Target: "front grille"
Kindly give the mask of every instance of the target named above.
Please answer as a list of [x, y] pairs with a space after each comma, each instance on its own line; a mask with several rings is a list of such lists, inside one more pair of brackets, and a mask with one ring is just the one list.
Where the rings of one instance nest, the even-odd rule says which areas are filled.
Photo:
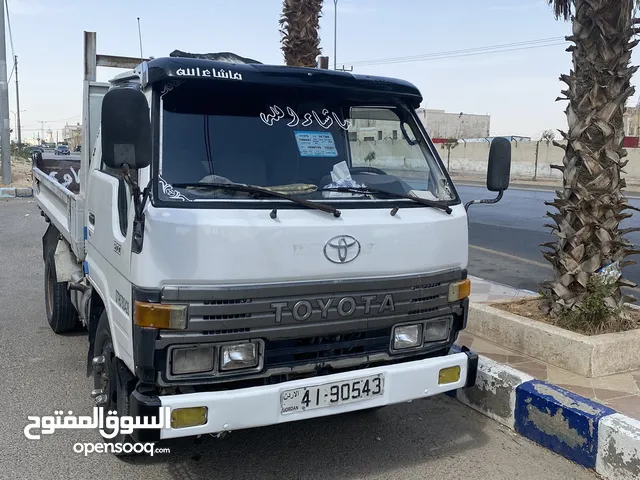
[[[217, 306], [240, 305], [251, 303], [251, 299], [234, 299], [228, 300], [212, 300], [203, 302], [203, 305], [208, 306]], [[236, 314], [206, 315], [203, 316], [203, 320], [222, 320], [233, 319], [250, 318], [252, 313], [238, 313]], [[216, 331], [216, 333], [220, 332], [221, 333], [225, 331]]]
[[240, 286], [196, 287], [164, 287], [162, 295], [163, 303], [179, 302], [188, 304], [188, 328], [189, 332], [248, 333], [241, 329], [249, 329], [252, 334], [276, 328], [289, 328], [297, 331], [291, 337], [306, 337], [302, 330], [324, 324], [335, 333], [374, 330], [388, 327], [399, 322], [421, 321], [425, 315], [437, 315], [449, 313], [451, 306], [448, 301], [449, 284], [463, 277], [460, 269], [432, 274], [419, 274], [387, 278], [320, 281], [311, 282], [267, 284]]
[[328, 361], [333, 359], [387, 352], [389, 347], [391, 328], [357, 332], [318, 337], [310, 337], [298, 339], [270, 341], [265, 341], [265, 367], [269, 368], [294, 365], [304, 363]]

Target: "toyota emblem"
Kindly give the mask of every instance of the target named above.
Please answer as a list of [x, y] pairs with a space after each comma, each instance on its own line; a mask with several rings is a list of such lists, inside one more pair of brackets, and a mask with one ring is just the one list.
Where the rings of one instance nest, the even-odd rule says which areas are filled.
[[361, 250], [361, 246], [358, 240], [351, 236], [346, 235], [342, 235], [331, 238], [325, 245], [324, 250], [325, 257], [331, 262], [337, 264], [343, 264], [351, 262], [357, 258]]

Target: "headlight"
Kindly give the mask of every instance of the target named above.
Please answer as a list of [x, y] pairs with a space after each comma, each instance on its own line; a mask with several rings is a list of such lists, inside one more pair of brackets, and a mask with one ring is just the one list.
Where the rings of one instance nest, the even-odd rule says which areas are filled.
[[393, 341], [393, 350], [399, 350], [418, 347], [422, 345], [423, 332], [421, 323], [416, 325], [407, 325], [395, 327]]
[[245, 342], [243, 343], [223, 345], [220, 348], [220, 371], [226, 371], [257, 367], [259, 362], [259, 350], [257, 342]]
[[214, 367], [214, 346], [194, 346], [185, 348], [177, 348], [172, 351], [172, 374], [177, 375], [195, 373], [204, 373], [213, 371]]
[[445, 318], [426, 322], [425, 327], [424, 334], [425, 342], [430, 342], [441, 341], [445, 340], [449, 337], [451, 325], [451, 318]]

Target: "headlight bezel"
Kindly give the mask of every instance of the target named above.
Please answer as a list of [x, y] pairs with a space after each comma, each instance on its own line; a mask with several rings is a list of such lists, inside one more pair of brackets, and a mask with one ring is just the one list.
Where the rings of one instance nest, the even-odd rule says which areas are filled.
[[[411, 323], [399, 325], [395, 325], [392, 329], [391, 347], [393, 352], [404, 352], [413, 350], [418, 349], [422, 347], [424, 343], [424, 326], [422, 321], [418, 323]], [[418, 330], [418, 338], [419, 342], [414, 345], [402, 348], [398, 348], [396, 345], [396, 337], [398, 329], [405, 329], [417, 326]]]
[[[216, 350], [214, 344], [200, 343], [195, 344], [178, 344], [169, 346], [167, 352], [167, 373], [170, 377], [177, 378], [185, 378], [191, 376], [212, 375], [216, 369], [216, 358], [215, 354]], [[212, 368], [207, 370], [203, 370], [180, 373], [175, 373], [175, 367], [174, 356], [180, 351], [199, 349], [203, 349], [206, 348], [210, 348], [211, 352]]]
[[[216, 370], [219, 375], [225, 375], [230, 373], [245, 372], [250, 372], [258, 370], [261, 370], [261, 365], [264, 351], [261, 347], [260, 342], [256, 340], [249, 340], [247, 341], [229, 342], [221, 344], [218, 344], [217, 353], [218, 368]], [[223, 362], [222, 358], [225, 347], [240, 346], [247, 344], [251, 344], [255, 346], [256, 356], [256, 365], [225, 370], [223, 370]]]
[[[188, 380], [205, 379], [211, 379], [223, 377], [236, 376], [241, 377], [245, 375], [258, 373], [262, 371], [264, 366], [265, 341], [261, 339], [245, 339], [225, 342], [211, 342], [189, 343], [182, 344], [178, 343], [167, 346], [164, 371], [165, 378], [170, 382], [179, 382]], [[173, 357], [176, 350], [195, 348], [213, 348], [213, 369], [211, 370], [189, 373], [174, 373], [173, 362]], [[256, 348], [258, 359], [258, 364], [254, 367], [239, 368], [237, 369], [224, 371], [220, 369], [220, 359], [223, 346], [245, 344], [252, 343], [256, 344]]]
[[[447, 315], [443, 316], [416, 321], [404, 322], [393, 325], [390, 337], [389, 350], [392, 355], [396, 355], [413, 352], [427, 350], [432, 347], [448, 342], [451, 337], [454, 321], [453, 315]], [[398, 327], [417, 326], [418, 324], [422, 327], [421, 333], [422, 341], [420, 345], [403, 349], [394, 348], [395, 332]], [[447, 333], [447, 337], [433, 340], [427, 340], [426, 336], [427, 324], [438, 322], [440, 321], [446, 321], [448, 326]]]

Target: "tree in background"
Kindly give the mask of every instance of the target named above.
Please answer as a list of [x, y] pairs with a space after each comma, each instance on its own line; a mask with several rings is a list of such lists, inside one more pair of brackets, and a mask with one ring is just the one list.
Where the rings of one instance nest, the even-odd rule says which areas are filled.
[[457, 147], [459, 143], [458, 139], [454, 138], [448, 138], [443, 144], [443, 148], [447, 148], [447, 170], [450, 170], [450, 164], [451, 150]]
[[283, 9], [280, 20], [281, 46], [284, 56], [286, 65], [301, 67], [315, 67], [317, 57], [321, 54], [319, 33], [321, 13], [323, 4], [323, 0], [283, 0]]
[[541, 140], [548, 142], [546, 143], [548, 144], [554, 140], [556, 135], [554, 131], [550, 129], [548, 129], [543, 132], [541, 136]]
[[[569, 74], [559, 77], [568, 87], [562, 92], [569, 104], [566, 110], [568, 121], [568, 132], [560, 132], [567, 145], [560, 145], [565, 151], [563, 165], [553, 167], [563, 172], [563, 188], [548, 205], [557, 209], [557, 213], [546, 213], [555, 222], [550, 226], [558, 241], [541, 245], [548, 249], [544, 254], [555, 270], [555, 279], [542, 284], [542, 292], [548, 299], [546, 312], [560, 315], [578, 312], [590, 301], [592, 277], [604, 267], [617, 262], [621, 268], [634, 263], [626, 258], [639, 252], [623, 237], [627, 233], [640, 230], [636, 228], [620, 229], [621, 221], [631, 217], [630, 206], [622, 191], [626, 185], [620, 173], [628, 162], [625, 158], [623, 114], [627, 101], [634, 92], [630, 82], [638, 67], [630, 67], [631, 51], [639, 43], [632, 38], [637, 33], [635, 15], [636, 0], [545, 0], [554, 7], [556, 17], [573, 21], [573, 34], [566, 39], [574, 44], [567, 49], [572, 53], [573, 67]], [[622, 309], [625, 302], [635, 300], [622, 294], [621, 287], [635, 285], [617, 275], [615, 281], [603, 299], [610, 311]]]

